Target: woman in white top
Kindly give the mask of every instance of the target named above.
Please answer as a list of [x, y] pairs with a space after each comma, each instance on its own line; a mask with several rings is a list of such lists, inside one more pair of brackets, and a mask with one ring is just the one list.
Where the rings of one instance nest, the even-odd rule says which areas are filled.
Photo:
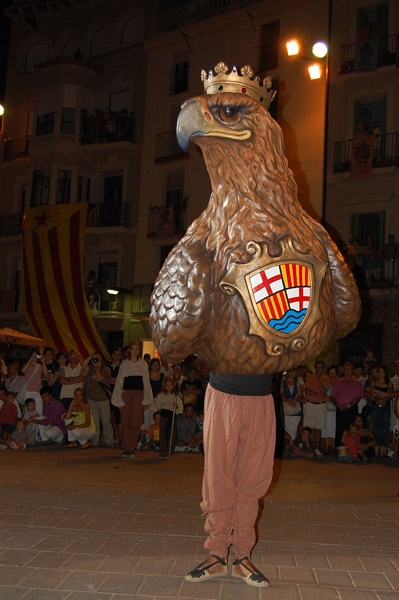
[[144, 409], [154, 402], [149, 377], [148, 366], [147, 362], [141, 359], [140, 341], [134, 340], [129, 343], [130, 358], [122, 362], [119, 370], [111, 400], [112, 404], [120, 408], [121, 414], [121, 430], [124, 448], [123, 458], [135, 457], [134, 450], [137, 444], [141, 428], [144, 418]]

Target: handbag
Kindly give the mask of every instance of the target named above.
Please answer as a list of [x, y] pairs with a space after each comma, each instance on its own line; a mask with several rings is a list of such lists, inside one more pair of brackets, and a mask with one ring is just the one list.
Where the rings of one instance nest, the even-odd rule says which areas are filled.
[[100, 381], [97, 381], [98, 385], [99, 384], [106, 394], [109, 400], [112, 396], [112, 392], [111, 389]]

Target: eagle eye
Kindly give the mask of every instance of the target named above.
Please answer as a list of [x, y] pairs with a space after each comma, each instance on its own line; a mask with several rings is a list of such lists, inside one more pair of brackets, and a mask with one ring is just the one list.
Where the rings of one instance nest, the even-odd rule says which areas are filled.
[[222, 121], [227, 122], [234, 122], [238, 120], [239, 118], [239, 110], [236, 108], [229, 105], [220, 108], [219, 112], [219, 116]]

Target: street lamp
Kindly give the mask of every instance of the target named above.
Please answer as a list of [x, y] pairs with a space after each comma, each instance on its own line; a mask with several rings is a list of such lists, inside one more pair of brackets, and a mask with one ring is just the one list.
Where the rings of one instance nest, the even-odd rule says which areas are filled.
[[328, 51], [328, 45], [323, 41], [318, 41], [313, 44], [312, 51], [313, 56], [319, 60], [317, 62], [313, 62], [313, 58], [307, 57], [303, 51], [301, 53], [302, 45], [297, 39], [292, 39], [286, 42], [287, 56], [297, 56], [308, 61], [312, 61], [308, 68], [309, 76], [311, 80], [320, 79], [322, 76], [322, 66], [320, 60], [326, 58]]

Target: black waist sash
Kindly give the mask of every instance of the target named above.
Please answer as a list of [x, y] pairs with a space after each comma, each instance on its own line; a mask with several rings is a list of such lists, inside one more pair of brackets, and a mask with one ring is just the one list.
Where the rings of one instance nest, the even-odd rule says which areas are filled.
[[209, 384], [215, 389], [229, 394], [243, 396], [264, 396], [270, 394], [273, 376], [272, 374], [250, 375], [228, 375], [210, 372], [209, 379]]

